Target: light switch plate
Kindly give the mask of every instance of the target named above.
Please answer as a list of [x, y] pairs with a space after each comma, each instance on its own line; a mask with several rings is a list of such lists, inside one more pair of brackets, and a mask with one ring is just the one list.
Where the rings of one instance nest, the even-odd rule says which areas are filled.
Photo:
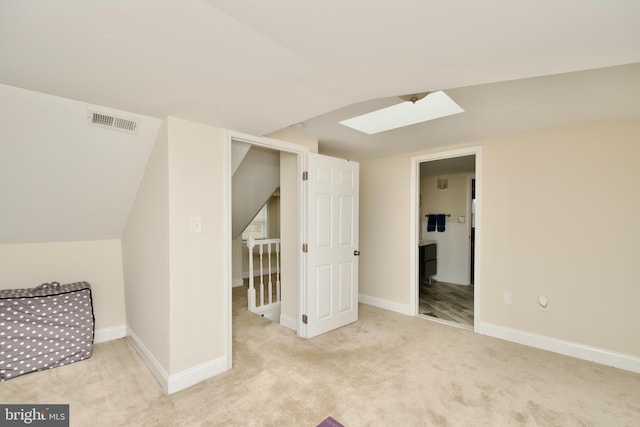
[[201, 217], [191, 217], [190, 220], [190, 229], [191, 233], [201, 233], [202, 231], [202, 222]]

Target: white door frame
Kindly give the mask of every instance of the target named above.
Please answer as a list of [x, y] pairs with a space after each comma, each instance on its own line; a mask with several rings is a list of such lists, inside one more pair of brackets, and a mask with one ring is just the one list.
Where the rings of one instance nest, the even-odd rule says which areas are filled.
[[[466, 194], [466, 201], [467, 229], [467, 233], [469, 241], [469, 248], [471, 243], [472, 217], [472, 180], [475, 179], [475, 173], [466, 176], [467, 189]], [[471, 281], [471, 251], [469, 250], [467, 254], [466, 261], [468, 267], [468, 271], [469, 285], [474, 285]], [[475, 252], [475, 245], [474, 247], [474, 254]], [[474, 293], [474, 300], [475, 298], [475, 291]], [[474, 302], [474, 308], [475, 306], [475, 300]]]
[[480, 318], [480, 311], [479, 296], [481, 287], [480, 264], [481, 253], [478, 249], [481, 241], [481, 190], [482, 186], [481, 153], [481, 146], [471, 146], [463, 148], [413, 156], [411, 160], [411, 201], [410, 260], [411, 294], [410, 303], [413, 315], [419, 315], [419, 297], [418, 258], [418, 247], [420, 228], [419, 195], [420, 185], [420, 163], [464, 156], [475, 155], [476, 202], [475, 253], [474, 276], [474, 331], [476, 331]]
[[[291, 153], [297, 155], [297, 203], [297, 238], [298, 248], [301, 248], [305, 237], [306, 226], [304, 208], [304, 187], [302, 183], [302, 171], [306, 170], [306, 164], [309, 151], [309, 147], [266, 137], [258, 137], [234, 131], [226, 130], [227, 153], [226, 166], [226, 191], [227, 195], [226, 206], [227, 228], [228, 232], [226, 245], [228, 254], [227, 273], [228, 282], [226, 287], [227, 327], [227, 350], [226, 354], [228, 368], [232, 368], [232, 297], [231, 292], [233, 279], [231, 262], [232, 246], [231, 226], [232, 212], [232, 194], [231, 149], [232, 141], [235, 140], [277, 151]], [[298, 286], [298, 294], [299, 296], [304, 283], [305, 271], [305, 260], [300, 249], [296, 258], [296, 282]], [[301, 323], [301, 301], [298, 297], [297, 327], [299, 331]]]

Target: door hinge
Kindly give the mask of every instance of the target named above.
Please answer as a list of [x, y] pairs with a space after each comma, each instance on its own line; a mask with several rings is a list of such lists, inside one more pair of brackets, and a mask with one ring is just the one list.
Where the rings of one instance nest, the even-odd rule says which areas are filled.
[[307, 181], [308, 179], [308, 171], [304, 171], [302, 174], [302, 179], [303, 181]]
[[302, 317], [302, 323], [306, 325], [308, 324], [308, 318], [306, 314], [303, 314]]
[[302, 243], [302, 249], [303, 253], [307, 253], [308, 251], [308, 244], [304, 243], [303, 245]]

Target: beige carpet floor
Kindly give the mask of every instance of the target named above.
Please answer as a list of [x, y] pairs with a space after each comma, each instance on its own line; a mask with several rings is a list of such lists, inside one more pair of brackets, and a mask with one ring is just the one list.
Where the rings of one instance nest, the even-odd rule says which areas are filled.
[[170, 396], [165, 395], [125, 338], [97, 345], [92, 358], [72, 365], [22, 376], [0, 384], [0, 403], [70, 403], [71, 426], [315, 426], [329, 415], [347, 427], [364, 426], [640, 426], [640, 375], [506, 342], [422, 319], [405, 316], [365, 305], [360, 305], [360, 320], [356, 323], [310, 340], [301, 339], [285, 328], [245, 311], [242, 294], [234, 300], [233, 370]]

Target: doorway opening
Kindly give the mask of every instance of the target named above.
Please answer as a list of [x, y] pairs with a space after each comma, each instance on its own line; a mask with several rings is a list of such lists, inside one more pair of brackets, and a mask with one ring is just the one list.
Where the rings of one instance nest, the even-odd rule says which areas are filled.
[[[280, 310], [278, 322], [283, 326], [299, 332], [300, 287], [303, 282], [304, 260], [299, 249], [304, 236], [303, 211], [304, 196], [301, 176], [309, 149], [303, 146], [265, 137], [256, 137], [229, 131], [228, 145], [229, 149], [228, 168], [227, 173], [229, 233], [227, 245], [230, 256], [227, 265], [228, 270], [227, 325], [227, 357], [230, 369], [232, 362], [232, 343], [233, 339], [232, 316], [235, 309], [247, 307], [249, 297], [245, 287], [243, 260], [242, 232], [268, 200], [277, 194], [278, 204], [280, 252]], [[258, 160], [247, 174], [239, 179], [233, 174], [242, 168], [242, 163], [252, 149]], [[262, 195], [252, 195], [253, 190], [262, 190]], [[245, 186], [238, 185], [238, 181], [245, 181]], [[269, 173], [278, 176], [268, 178]]]
[[467, 149], [455, 150], [413, 158], [412, 178], [414, 199], [412, 243], [414, 290], [414, 304], [415, 314], [426, 319], [473, 330], [478, 314], [477, 298], [478, 290], [477, 272], [478, 255], [475, 243], [478, 237], [477, 218], [479, 207], [479, 147], [471, 147]]
[[[310, 338], [356, 321], [358, 304], [358, 215], [359, 163], [311, 153], [308, 147], [264, 137], [254, 137], [229, 131], [228, 147], [227, 190], [228, 194], [227, 227], [232, 231], [227, 239], [228, 254], [233, 254], [232, 245], [233, 236], [239, 236], [248, 223], [232, 220], [235, 209], [236, 195], [245, 196], [244, 192], [235, 193], [233, 175], [234, 164], [233, 145], [247, 145], [265, 151], [279, 153], [280, 180], [279, 185], [281, 275], [280, 324], [294, 331], [302, 338]], [[233, 262], [230, 256], [227, 263], [227, 304], [228, 310], [227, 325], [227, 356], [230, 369], [232, 364]], [[258, 207], [255, 212], [248, 214], [248, 222], [254, 217]], [[258, 178], [259, 185], [264, 183]]]

